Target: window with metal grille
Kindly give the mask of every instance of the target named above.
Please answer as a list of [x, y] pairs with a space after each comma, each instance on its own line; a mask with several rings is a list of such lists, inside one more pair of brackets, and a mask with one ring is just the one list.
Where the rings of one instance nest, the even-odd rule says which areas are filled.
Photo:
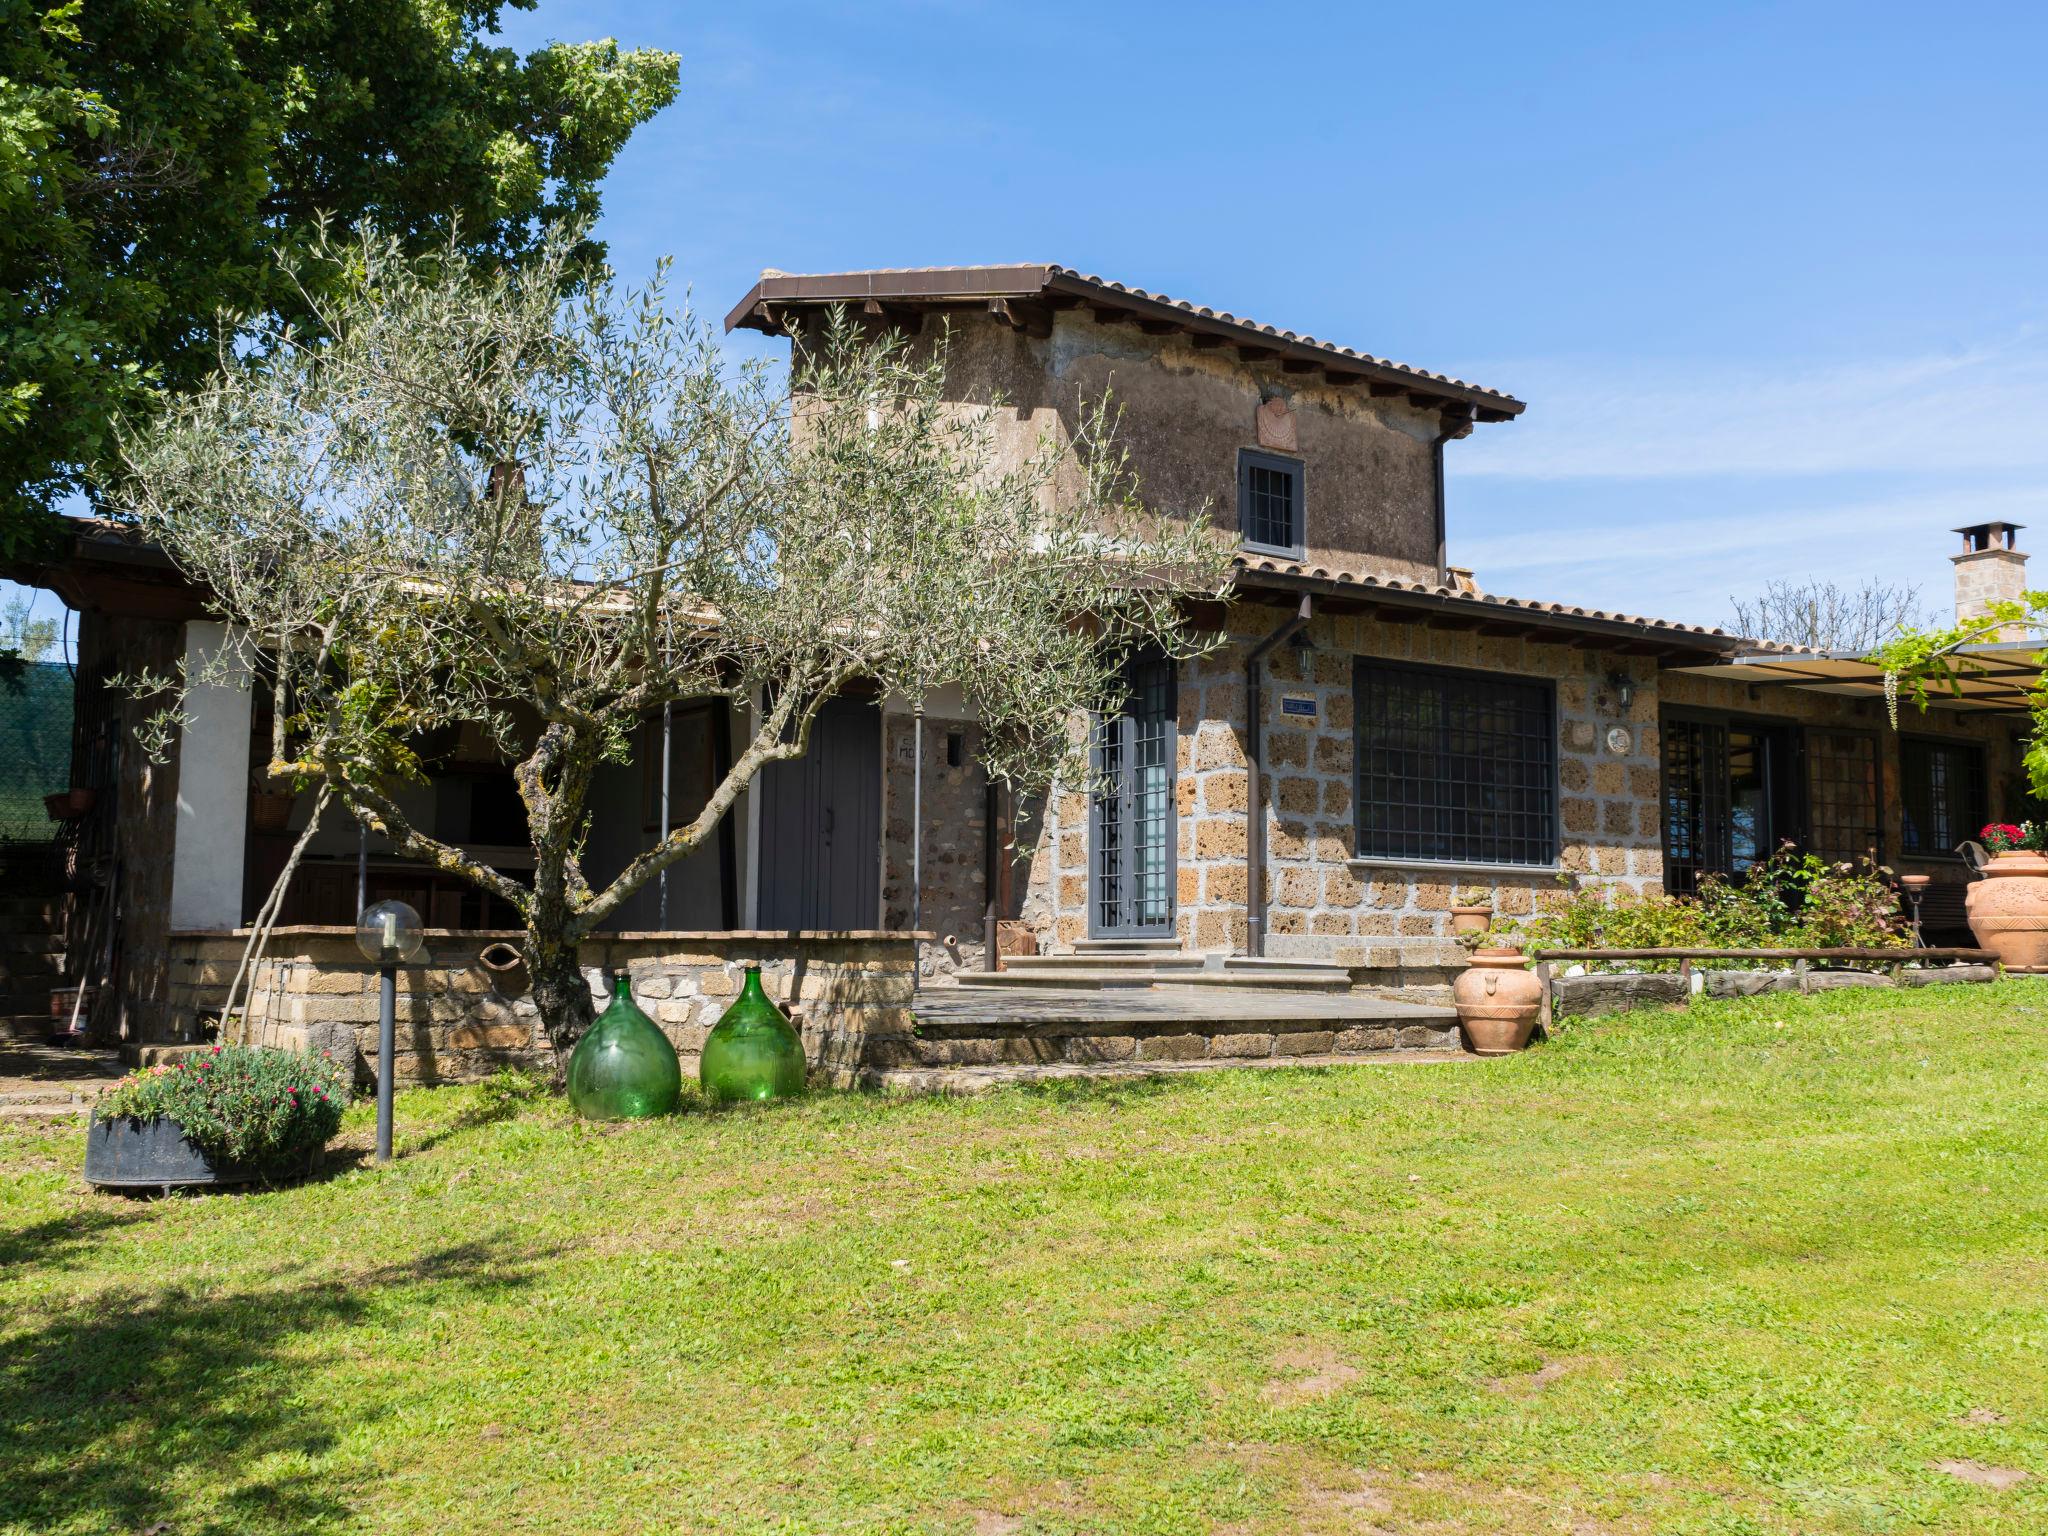
[[1809, 822], [1807, 844], [1812, 853], [1834, 862], [1882, 861], [1882, 845], [1880, 829], [1877, 738], [1861, 732], [1810, 730], [1806, 734]]
[[1976, 839], [1987, 819], [1984, 756], [1977, 746], [1907, 737], [1900, 741], [1902, 828], [1902, 851], [1909, 854], [1938, 855], [1950, 853], [1964, 840]]
[[1665, 887], [1671, 894], [1692, 894], [1702, 874], [1729, 870], [1731, 831], [1728, 759], [1728, 728], [1722, 723], [1666, 717], [1663, 723], [1662, 777]]
[[1176, 889], [1174, 795], [1177, 707], [1175, 665], [1170, 659], [1147, 656], [1133, 659], [1126, 672], [1127, 701], [1119, 714], [1097, 717], [1094, 736], [1093, 765], [1097, 779], [1092, 808], [1092, 932], [1095, 937], [1158, 935], [1172, 932]]
[[1249, 449], [1240, 451], [1238, 473], [1239, 524], [1244, 545], [1298, 558], [1305, 553], [1304, 490], [1304, 467], [1299, 461]]
[[1547, 682], [1360, 661], [1354, 670], [1359, 857], [1486, 864], [1549, 865], [1557, 859], [1556, 725], [1553, 692]]

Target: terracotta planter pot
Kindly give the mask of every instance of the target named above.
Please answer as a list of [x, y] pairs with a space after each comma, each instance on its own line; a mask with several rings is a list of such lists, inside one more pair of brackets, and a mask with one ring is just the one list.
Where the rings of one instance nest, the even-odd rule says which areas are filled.
[[1968, 885], [1965, 898], [1967, 918], [1980, 946], [1994, 952], [2007, 970], [2048, 971], [2048, 855], [2028, 851], [1996, 853], [1984, 867], [1983, 878]]
[[1486, 932], [1490, 926], [1492, 911], [1491, 906], [1477, 905], [1453, 905], [1451, 909], [1451, 931], [1455, 934]]
[[1473, 954], [1469, 967], [1453, 982], [1453, 998], [1468, 1048], [1480, 1056], [1508, 1055], [1526, 1047], [1538, 1019], [1542, 983], [1528, 968], [1527, 958], [1517, 950], [1484, 947]]

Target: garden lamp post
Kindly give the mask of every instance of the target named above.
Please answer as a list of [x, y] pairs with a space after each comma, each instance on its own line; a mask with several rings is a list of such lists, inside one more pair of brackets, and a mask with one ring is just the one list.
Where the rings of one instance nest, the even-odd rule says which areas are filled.
[[376, 1160], [387, 1163], [392, 1158], [396, 991], [396, 968], [414, 958], [420, 949], [423, 937], [420, 916], [408, 903], [387, 899], [361, 910], [355, 936], [362, 954], [380, 966], [380, 1009], [378, 1066]]

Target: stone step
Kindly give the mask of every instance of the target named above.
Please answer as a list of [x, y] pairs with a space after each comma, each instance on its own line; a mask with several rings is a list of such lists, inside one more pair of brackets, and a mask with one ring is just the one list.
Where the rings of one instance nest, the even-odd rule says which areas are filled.
[[1076, 988], [1041, 985], [1033, 987], [927, 989], [912, 1001], [915, 1032], [909, 1039], [872, 1043], [869, 1065], [878, 1070], [941, 1070], [1026, 1065], [1092, 1066], [1109, 1063], [1286, 1059], [1457, 1047], [1456, 1013], [1449, 1008], [1351, 993], [1272, 988], [1202, 988], [1187, 986]]
[[39, 1011], [14, 1011], [0, 1016], [0, 1037], [18, 1041], [45, 1041], [56, 1031], [68, 1024], [68, 1020], [55, 1020], [45, 1008]]
[[1484, 1060], [1460, 1049], [1400, 1049], [1360, 1054], [1323, 1054], [1270, 1058], [1078, 1063], [1018, 1063], [990, 1066], [917, 1067], [869, 1070], [860, 1075], [859, 1086], [885, 1093], [907, 1095], [972, 1096], [1005, 1088], [1075, 1080], [1108, 1081], [1156, 1078], [1207, 1072], [1268, 1068], [1316, 1068], [1443, 1064]]
[[1074, 952], [1081, 954], [1102, 955], [1125, 953], [1166, 954], [1184, 953], [1178, 939], [1158, 937], [1139, 938], [1105, 938], [1078, 940], [1073, 945]]
[[1035, 987], [1129, 989], [1139, 990], [1157, 987], [1189, 988], [1305, 990], [1343, 992], [1351, 989], [1350, 971], [1336, 966], [1278, 972], [1256, 972], [1199, 969], [1103, 966], [1071, 963], [1063, 965], [996, 972], [961, 972], [954, 978], [959, 987], [999, 989]]
[[1126, 949], [1004, 957], [1004, 970], [1019, 973], [1071, 969], [1081, 967], [1098, 970], [1153, 970], [1200, 971], [1209, 967], [1209, 958], [1201, 954], [1170, 949], [1164, 950]]
[[0, 1119], [32, 1119], [90, 1115], [91, 1100], [80, 1098], [72, 1101], [63, 1102], [11, 1103], [0, 1099]]

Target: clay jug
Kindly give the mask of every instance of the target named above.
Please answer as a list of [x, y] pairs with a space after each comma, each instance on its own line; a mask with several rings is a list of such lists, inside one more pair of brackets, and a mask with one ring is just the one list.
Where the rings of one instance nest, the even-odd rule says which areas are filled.
[[1969, 924], [1980, 946], [1994, 952], [2008, 971], [2048, 971], [2048, 855], [2030, 850], [1995, 853], [1983, 868], [1983, 877], [1966, 888], [1965, 903]]
[[1541, 982], [1528, 968], [1527, 958], [1515, 949], [1479, 948], [1472, 956], [1470, 964], [1453, 982], [1453, 998], [1469, 1050], [1483, 1056], [1506, 1055], [1525, 1048], [1539, 1016]]

